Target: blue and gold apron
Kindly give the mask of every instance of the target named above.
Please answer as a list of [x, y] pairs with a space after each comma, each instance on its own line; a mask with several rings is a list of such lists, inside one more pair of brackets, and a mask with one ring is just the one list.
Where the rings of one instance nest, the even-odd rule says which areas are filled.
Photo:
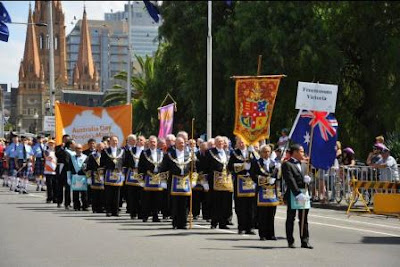
[[168, 172], [166, 172], [155, 174], [149, 172], [145, 175], [144, 179], [145, 178], [144, 190], [147, 191], [161, 191], [167, 188], [167, 182]]
[[257, 206], [263, 207], [264, 205], [265, 207], [272, 206], [278, 206], [279, 204], [279, 200], [277, 196], [277, 192], [275, 184], [271, 185], [269, 184], [268, 179], [270, 179], [270, 177], [258, 175], [258, 183], [259, 187], [257, 191]]
[[171, 195], [174, 196], [190, 196], [191, 194], [191, 188], [190, 177], [189, 175], [185, 176], [172, 175], [171, 191]]
[[233, 192], [233, 188], [232, 175], [227, 173], [225, 169], [223, 172], [214, 171], [214, 180], [213, 187], [215, 191], [224, 191]]
[[125, 179], [124, 173], [125, 172], [117, 169], [112, 170], [108, 169], [105, 172], [104, 180], [105, 179], [104, 185], [115, 186], [123, 186], [123, 183]]
[[142, 174], [138, 174], [137, 169], [128, 168], [126, 174], [126, 179], [125, 184], [128, 185], [132, 186], [143, 187], [144, 185], [144, 181], [143, 176]]
[[96, 170], [98, 171], [88, 171], [87, 173], [87, 177], [91, 178], [92, 182], [91, 187], [91, 189], [100, 190], [104, 190], [104, 169], [102, 168], [100, 168]]
[[236, 176], [237, 182], [237, 197], [254, 197], [256, 192], [256, 185], [249, 175], [238, 175]]

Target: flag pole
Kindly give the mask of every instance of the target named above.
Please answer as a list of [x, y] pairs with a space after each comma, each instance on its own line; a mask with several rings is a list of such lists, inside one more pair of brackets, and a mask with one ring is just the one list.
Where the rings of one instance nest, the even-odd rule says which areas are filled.
[[[190, 185], [189, 183], [190, 191], [190, 198], [189, 217], [189, 229], [192, 229], [193, 217], [192, 209], [193, 205], [193, 198], [192, 183], [194, 167], [194, 148], [191, 148], [191, 160], [190, 179]], [[194, 140], [194, 123], [195, 119], [193, 117], [192, 120], [192, 130], [191, 139]]]
[[208, 1], [208, 25], [207, 46], [207, 137], [208, 139], [212, 138], [212, 30], [212, 1]]
[[132, 93], [131, 84], [131, 64], [132, 60], [131, 55], [132, 57], [131, 44], [131, 25], [132, 21], [131, 16], [132, 9], [131, 8], [131, 1], [128, 1], [128, 54], [127, 73], [127, 104], [130, 104], [131, 102], [131, 91]]
[[[309, 147], [309, 156], [307, 162], [307, 174], [308, 176], [311, 171], [311, 156], [313, 140], [314, 130], [315, 127], [313, 125], [311, 128], [310, 144]], [[302, 209], [301, 228], [300, 226], [301, 238], [303, 235], [304, 229], [304, 225], [305, 209]], [[306, 183], [305, 186], [306, 191], [308, 190], [308, 186]]]

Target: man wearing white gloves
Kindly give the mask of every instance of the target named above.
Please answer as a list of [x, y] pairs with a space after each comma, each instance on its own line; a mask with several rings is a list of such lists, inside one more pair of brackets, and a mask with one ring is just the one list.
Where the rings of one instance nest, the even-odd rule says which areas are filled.
[[[297, 144], [290, 146], [291, 158], [282, 164], [282, 174], [287, 186], [287, 190], [284, 196], [287, 204], [286, 234], [289, 248], [295, 248], [294, 243], [293, 231], [296, 214], [296, 210], [291, 205], [291, 197], [294, 197], [298, 204], [303, 205], [309, 200], [309, 196], [305, 193], [306, 185], [311, 182], [311, 178], [307, 175], [303, 175], [301, 167], [301, 161], [304, 160], [304, 150], [302, 146]], [[303, 215], [304, 219], [303, 231], [300, 230], [301, 247], [311, 249], [313, 248], [309, 243], [308, 218], [307, 220], [309, 209], [304, 208], [304, 212], [300, 209], [298, 213], [299, 223], [300, 229]]]

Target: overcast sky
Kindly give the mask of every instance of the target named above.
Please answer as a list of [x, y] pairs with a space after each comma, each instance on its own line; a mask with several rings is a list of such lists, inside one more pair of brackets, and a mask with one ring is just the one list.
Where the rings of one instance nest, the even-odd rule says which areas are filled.
[[[20, 63], [23, 56], [27, 25], [18, 25], [8, 24], [10, 34], [8, 42], [4, 42], [0, 41], [0, 83], [7, 83], [10, 89], [10, 83], [14, 87], [18, 87], [18, 75]], [[104, 13], [113, 10], [113, 12], [119, 11], [123, 11], [124, 5], [128, 3], [128, 1], [62, 1], [62, 6], [65, 17], [66, 29], [66, 34], [68, 35], [75, 24], [74, 17], [75, 15], [77, 20], [81, 19], [83, 14], [83, 7], [85, 2], [88, 19], [99, 20], [104, 19]], [[13, 22], [27, 22], [29, 6], [29, 1], [2, 1], [10, 16]], [[30, 1], [32, 5], [32, 11], [34, 8], [34, 1]]]

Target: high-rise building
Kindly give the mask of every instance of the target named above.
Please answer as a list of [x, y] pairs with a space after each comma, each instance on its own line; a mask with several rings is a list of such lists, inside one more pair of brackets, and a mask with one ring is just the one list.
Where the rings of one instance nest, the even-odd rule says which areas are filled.
[[[149, 56], [153, 56], [157, 50], [159, 42], [158, 39], [158, 30], [160, 23], [156, 23], [150, 16], [147, 11], [143, 2], [144, 1], [132, 1], [131, 6], [131, 33], [132, 55], [137, 55], [142, 57]], [[130, 7], [126, 4], [123, 11], [119, 11], [114, 13], [105, 13], [105, 21], [128, 21], [128, 8]], [[133, 58], [134, 62], [137, 59]]]
[[[90, 35], [91, 48], [93, 61], [98, 72], [100, 91], [105, 91], [113, 86], [115, 82], [113, 77], [118, 73], [127, 69], [128, 48], [127, 33], [127, 23], [122, 21], [113, 21], [87, 20], [87, 24]], [[79, 48], [81, 41], [81, 30], [83, 21], [80, 19], [67, 37], [67, 68], [70, 84], [72, 84], [75, 65], [78, 61]], [[123, 85], [126, 83], [122, 83], [118, 81], [119, 84]]]

